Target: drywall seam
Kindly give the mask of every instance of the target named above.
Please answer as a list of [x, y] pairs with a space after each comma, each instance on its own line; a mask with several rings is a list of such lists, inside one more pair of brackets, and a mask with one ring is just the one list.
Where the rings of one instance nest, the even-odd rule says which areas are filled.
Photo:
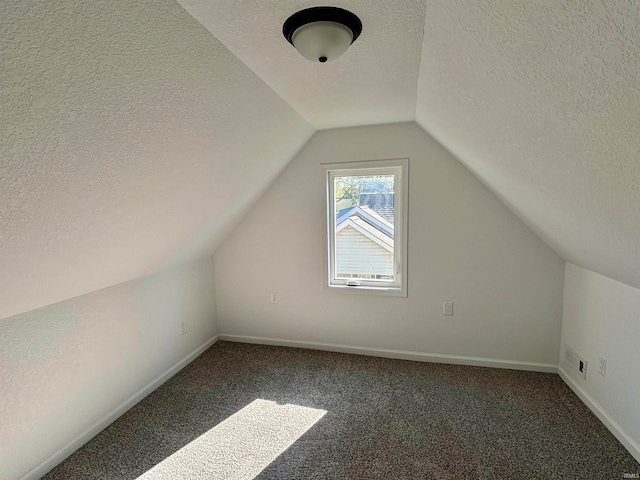
[[96, 423], [68, 444], [44, 460], [39, 464], [23, 475], [17, 480], [34, 480], [39, 479], [54, 468], [116, 420], [152, 392], [159, 387], [206, 350], [218, 341], [218, 335], [216, 335], [172, 366], [165, 373], [161, 374], [117, 407], [104, 418]]
[[609, 414], [605, 411], [603, 407], [596, 402], [581, 386], [576, 383], [562, 367], [558, 366], [558, 374], [569, 387], [611, 432], [638, 462], [640, 462], [640, 447]]
[[227, 334], [219, 334], [219, 340], [224, 341], [303, 348], [386, 358], [409, 360], [425, 362], [465, 365], [553, 373], [557, 373], [557, 365], [533, 362], [523, 362], [507, 360], [475, 357], [418, 352], [365, 347], [350, 345], [313, 342], [264, 337]]

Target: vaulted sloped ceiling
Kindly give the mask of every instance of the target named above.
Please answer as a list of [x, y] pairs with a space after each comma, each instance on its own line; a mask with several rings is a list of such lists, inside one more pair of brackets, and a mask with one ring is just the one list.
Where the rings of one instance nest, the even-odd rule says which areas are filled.
[[360, 124], [416, 120], [500, 197], [526, 223], [566, 260], [640, 288], [640, 3], [623, 0], [474, 0], [344, 0], [333, 4], [351, 10], [363, 20], [363, 34], [342, 58], [322, 66], [305, 60], [282, 38], [281, 25], [292, 12], [318, 4], [312, 0], [241, 2], [229, 0], [178, 0], [188, 11], [314, 126], [321, 129]]
[[0, 133], [0, 318], [118, 283], [210, 254], [316, 129], [416, 120], [496, 193], [524, 221], [566, 259], [640, 289], [640, 3], [621, 0], [546, 1], [516, 0], [346, 0], [328, 3], [352, 10], [363, 20], [363, 34], [343, 57], [321, 66], [302, 59], [281, 35], [282, 23], [292, 12], [318, 4], [309, 0], [271, 0], [244, 2], [229, 0], [163, 0], [155, 2], [21, 2], [0, 2]]
[[507, 0], [477, 1], [459, 0], [430, 0], [427, 7], [416, 115], [418, 123], [449, 149], [564, 259], [640, 289], [640, 1], [607, 0], [555, 1]]
[[408, 121], [414, 121], [426, 0], [350, 0], [330, 3], [350, 10], [360, 17], [364, 27], [361, 35], [344, 57], [322, 65], [304, 60], [282, 35], [282, 25], [289, 16], [299, 10], [325, 4], [312, 0], [263, 0], [259, 1], [215, 0], [178, 0], [192, 15], [306, 119], [318, 129]]
[[0, 318], [76, 296], [211, 254], [245, 211], [313, 133], [315, 129], [173, 0], [148, 2], [67, 0], [63, 2], [0, 2], [0, 96]]

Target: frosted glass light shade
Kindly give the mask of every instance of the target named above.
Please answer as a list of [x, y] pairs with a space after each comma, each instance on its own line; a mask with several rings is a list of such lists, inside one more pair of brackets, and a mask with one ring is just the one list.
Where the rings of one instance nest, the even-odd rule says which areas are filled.
[[356, 15], [346, 10], [336, 7], [323, 6], [325, 7], [313, 7], [296, 12], [287, 19], [283, 25], [283, 34], [286, 40], [294, 46], [302, 56], [312, 61], [323, 63], [337, 58], [344, 53], [353, 42], [358, 38], [362, 31], [362, 23]]
[[303, 25], [294, 32], [292, 38], [292, 42], [294, 46], [302, 56], [312, 61], [318, 61], [322, 63], [338, 58], [346, 51], [353, 41], [353, 34], [351, 30], [343, 25], [334, 22], [320, 21]]

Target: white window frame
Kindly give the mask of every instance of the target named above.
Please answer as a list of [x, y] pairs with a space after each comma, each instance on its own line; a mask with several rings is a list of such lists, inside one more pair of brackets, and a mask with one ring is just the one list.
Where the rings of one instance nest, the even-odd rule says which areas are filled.
[[[325, 209], [326, 229], [325, 242], [325, 263], [323, 292], [328, 293], [339, 293], [400, 296], [407, 297], [408, 210], [408, 196], [409, 158], [397, 159], [364, 161], [345, 163], [328, 163], [322, 164], [325, 170], [325, 176], [324, 180], [326, 193]], [[336, 217], [334, 195], [334, 177], [353, 175], [383, 175], [392, 174], [396, 175], [394, 186], [394, 253], [395, 273], [393, 281], [361, 279], [347, 280], [336, 277], [336, 234], [335, 229]]]

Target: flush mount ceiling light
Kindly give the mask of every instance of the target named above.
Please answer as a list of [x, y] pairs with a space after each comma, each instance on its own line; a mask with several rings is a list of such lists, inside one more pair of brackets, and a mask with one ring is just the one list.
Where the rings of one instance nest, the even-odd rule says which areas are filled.
[[356, 15], [346, 10], [335, 7], [315, 7], [302, 10], [290, 16], [283, 25], [283, 33], [285, 37], [298, 51], [304, 57], [312, 61], [323, 63], [340, 57], [358, 37], [362, 30], [362, 23]]

